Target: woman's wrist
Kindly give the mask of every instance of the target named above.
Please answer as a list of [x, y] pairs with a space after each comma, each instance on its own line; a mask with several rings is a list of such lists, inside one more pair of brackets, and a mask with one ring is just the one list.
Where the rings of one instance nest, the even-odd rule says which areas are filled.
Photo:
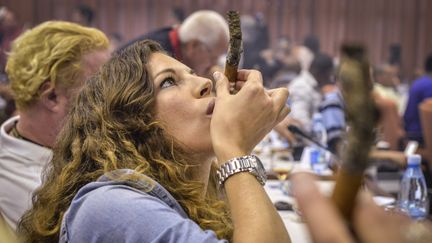
[[250, 153], [247, 152], [240, 149], [230, 148], [228, 149], [224, 149], [216, 152], [217, 162], [217, 163], [219, 167], [224, 164], [231, 159], [238, 157], [249, 155]]

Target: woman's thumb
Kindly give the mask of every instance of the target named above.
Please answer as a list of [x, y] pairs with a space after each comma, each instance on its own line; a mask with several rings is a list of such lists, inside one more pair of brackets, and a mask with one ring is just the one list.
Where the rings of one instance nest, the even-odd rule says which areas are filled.
[[224, 75], [220, 72], [217, 71], [213, 73], [213, 77], [215, 81], [215, 86], [216, 92], [218, 96], [222, 95], [226, 95], [230, 94], [229, 91], [229, 82], [225, 75]]

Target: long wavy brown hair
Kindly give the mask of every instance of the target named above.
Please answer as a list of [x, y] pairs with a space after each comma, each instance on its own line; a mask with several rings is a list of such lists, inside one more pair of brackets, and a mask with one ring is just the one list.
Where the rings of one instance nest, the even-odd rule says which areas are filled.
[[157, 181], [168, 190], [181, 205], [192, 220], [196, 222], [204, 229], [213, 229], [219, 238], [231, 239], [233, 230], [226, 204], [213, 193], [217, 191], [213, 171], [211, 176], [207, 195], [203, 197], [204, 184], [191, 179], [192, 164], [187, 153], [177, 142], [164, 131], [163, 127], [155, 118], [154, 102], [155, 98], [154, 86], [148, 71], [147, 63], [151, 54], [162, 51], [159, 45], [151, 41], [143, 41], [134, 44], [116, 55], [94, 76], [88, 80], [77, 97], [64, 127], [58, 138], [52, 161], [46, 171], [43, 180], [43, 184], [33, 195], [33, 208], [24, 215], [19, 225], [19, 233], [25, 242], [58, 242], [60, 226], [64, 214], [78, 190], [88, 183], [94, 181], [104, 173], [123, 168], [132, 169]]

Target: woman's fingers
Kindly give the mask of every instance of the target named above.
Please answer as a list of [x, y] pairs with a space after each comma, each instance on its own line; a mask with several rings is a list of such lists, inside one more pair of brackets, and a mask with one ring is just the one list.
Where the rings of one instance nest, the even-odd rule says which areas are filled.
[[287, 106], [285, 106], [287, 105], [283, 106], [281, 111], [280, 112], [276, 122], [277, 123], [281, 121], [290, 113], [291, 109]]
[[[235, 83], [235, 90], [239, 91], [240, 90], [245, 86], [246, 82], [250, 83], [251, 84], [257, 84], [262, 87], [263, 82], [261, 73], [259, 71], [253, 70], [238, 70], [237, 79]], [[215, 81], [217, 81], [219, 76], [222, 73], [216, 71], [213, 75]], [[229, 81], [228, 83], [222, 82], [224, 83], [219, 83], [224, 85], [223, 91], [227, 89], [225, 88], [228, 88], [228, 92], [230, 87]], [[218, 82], [216, 82], [216, 92], [218, 87]], [[224, 86], [229, 85], [226, 87]]]
[[[269, 90], [265, 90], [262, 84], [262, 76], [260, 72], [255, 70], [238, 70], [238, 80], [235, 88], [238, 90], [242, 90], [243, 87], [248, 86], [242, 93], [248, 94], [247, 97], [254, 99], [264, 99], [264, 97], [271, 98], [273, 107], [272, 109], [274, 116], [275, 121], [274, 125], [283, 120], [290, 111], [290, 107], [286, 106], [286, 101], [288, 97], [288, 90], [285, 88], [281, 88]], [[216, 82], [216, 92], [219, 97], [223, 95], [229, 95], [230, 84], [226, 77], [220, 72], [214, 72], [214, 78]]]
[[288, 114], [290, 112], [290, 108], [286, 105], [286, 102], [288, 98], [289, 93], [287, 88], [276, 88], [278, 89], [267, 90], [267, 94], [272, 98], [274, 106], [274, 111], [277, 115], [276, 119], [276, 123], [278, 123], [284, 119]]
[[237, 81], [235, 85], [235, 89], [238, 91], [241, 90], [241, 89], [244, 85], [246, 81]]
[[321, 195], [315, 184], [313, 175], [305, 173], [298, 173], [293, 176], [293, 192], [297, 200], [300, 209], [312, 236], [314, 242], [329, 242], [340, 243], [353, 242], [347, 229], [343, 222], [343, 221], [338, 212], [328, 199]]
[[220, 72], [217, 71], [213, 73], [213, 77], [215, 81], [215, 88], [217, 96], [229, 95], [230, 94], [229, 90], [230, 84], [229, 86], [229, 82], [225, 75], [224, 75]]
[[256, 70], [252, 70], [240, 69], [242, 70], [238, 70], [237, 78], [237, 82], [241, 81], [246, 82], [258, 82], [262, 85], [263, 84], [263, 80], [262, 76], [260, 72]]

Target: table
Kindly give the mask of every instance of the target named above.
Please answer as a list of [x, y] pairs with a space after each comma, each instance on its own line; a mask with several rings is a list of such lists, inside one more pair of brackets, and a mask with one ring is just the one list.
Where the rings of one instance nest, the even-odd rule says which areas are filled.
[[[290, 235], [291, 239], [293, 243], [305, 243], [312, 242], [310, 235], [306, 226], [299, 218], [295, 212], [291, 211], [278, 211]], [[265, 186], [265, 189], [273, 203], [280, 201], [285, 201], [290, 203], [295, 204], [294, 198], [283, 193], [280, 187], [280, 182], [276, 180], [268, 180]], [[334, 185], [334, 181], [318, 181], [317, 184], [321, 192], [325, 195], [330, 195]], [[289, 181], [286, 182], [289, 183]]]
[[[310, 235], [307, 228], [305, 224], [297, 220], [297, 216], [295, 212], [291, 211], [278, 211], [284, 223], [293, 243], [303, 243], [312, 242]], [[287, 201], [293, 204], [294, 200], [293, 198], [283, 194], [282, 190], [279, 189], [280, 182], [276, 180], [268, 180], [265, 186], [265, 189], [273, 203], [280, 201]]]
[[[278, 211], [284, 223], [293, 243], [307, 243], [312, 242], [311, 237], [306, 225], [302, 222], [299, 217], [295, 212], [291, 211]], [[268, 180], [264, 188], [273, 203], [280, 201], [285, 201], [290, 203], [294, 205], [296, 204], [295, 199], [282, 191], [280, 187], [280, 182], [277, 180]], [[316, 182], [318, 188], [322, 194], [326, 196], [330, 196], [334, 188], [335, 182], [330, 180], [321, 180]], [[375, 196], [374, 199], [375, 203], [382, 206], [394, 203], [394, 198], [385, 197], [379, 196]], [[289, 183], [291, 182], [287, 181], [288, 185], [284, 188], [289, 188]]]

